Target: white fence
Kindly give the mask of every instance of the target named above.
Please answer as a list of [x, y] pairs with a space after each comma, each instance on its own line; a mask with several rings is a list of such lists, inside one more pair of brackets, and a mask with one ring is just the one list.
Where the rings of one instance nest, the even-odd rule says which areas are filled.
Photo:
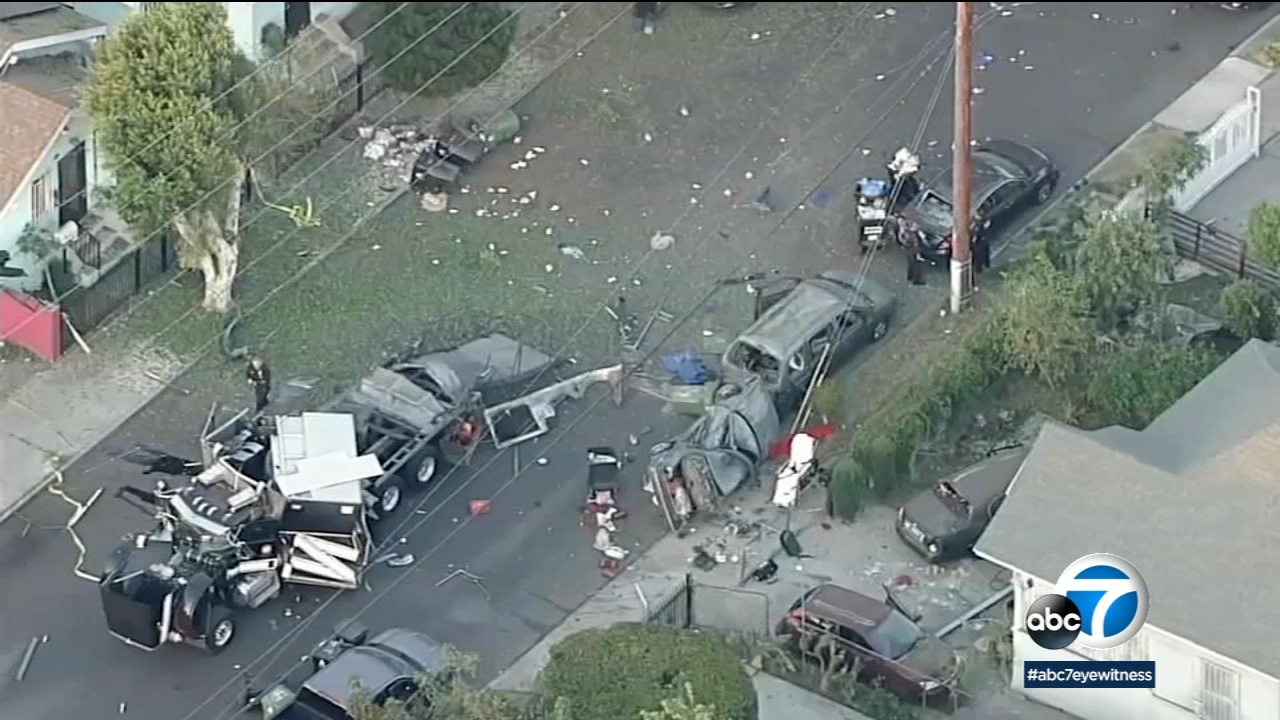
[[1243, 164], [1259, 155], [1261, 144], [1261, 93], [1258, 87], [1248, 87], [1243, 100], [1229, 109], [1207, 130], [1199, 136], [1198, 141], [1208, 151], [1208, 159], [1204, 169], [1189, 181], [1174, 197], [1173, 207], [1180, 212], [1188, 211]]

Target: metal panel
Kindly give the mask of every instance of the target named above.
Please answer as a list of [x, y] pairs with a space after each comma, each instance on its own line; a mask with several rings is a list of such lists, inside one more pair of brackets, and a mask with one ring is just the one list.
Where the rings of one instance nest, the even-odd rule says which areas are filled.
[[1237, 672], [1206, 660], [1201, 660], [1200, 689], [1197, 716], [1200, 720], [1240, 720], [1240, 678]]
[[295, 463], [296, 473], [275, 476], [276, 487], [288, 498], [342, 503], [361, 502], [362, 481], [369, 478], [382, 476], [383, 470], [377, 456], [369, 455], [353, 457], [344, 453], [331, 453], [324, 455], [299, 460]]

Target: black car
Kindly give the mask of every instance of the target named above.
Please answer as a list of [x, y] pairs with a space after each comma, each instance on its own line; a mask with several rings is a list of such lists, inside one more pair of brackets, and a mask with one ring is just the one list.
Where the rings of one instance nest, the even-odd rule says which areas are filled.
[[[1053, 194], [1060, 172], [1043, 152], [1020, 142], [995, 139], [975, 149], [971, 155], [973, 228], [977, 232], [990, 232], [997, 229], [1027, 207], [1047, 202]], [[901, 244], [909, 231], [919, 233], [921, 254], [933, 262], [950, 259], [953, 224], [951, 175], [947, 173], [926, 184], [901, 213], [897, 237]]]
[[1017, 447], [996, 452], [987, 459], [935, 484], [932, 488], [916, 496], [900, 508], [896, 524], [897, 533], [909, 545], [928, 560], [935, 563], [962, 558], [968, 555], [1005, 498], [1006, 492], [1027, 454], [1027, 448]]

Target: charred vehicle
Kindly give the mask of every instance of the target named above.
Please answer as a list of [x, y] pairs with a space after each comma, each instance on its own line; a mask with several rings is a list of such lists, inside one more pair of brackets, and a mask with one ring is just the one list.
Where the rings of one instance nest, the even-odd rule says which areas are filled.
[[278, 595], [286, 582], [342, 589], [354, 589], [370, 552], [370, 536], [362, 497], [365, 482], [384, 473], [377, 457], [357, 454], [353, 419], [348, 414], [306, 413], [256, 425], [238, 417], [226, 426], [205, 432], [206, 468], [174, 485], [161, 481], [152, 492], [126, 486], [120, 495], [143, 502], [157, 523], [148, 532], [124, 540], [113, 553], [98, 584], [108, 627], [114, 636], [135, 647], [152, 651], [167, 643], [186, 643], [217, 651], [229, 645], [235, 633], [234, 610], [256, 608]]
[[824, 363], [833, 368], [850, 359], [859, 349], [882, 338], [886, 333], [896, 311], [897, 301], [891, 291], [855, 272], [829, 271], [807, 279], [784, 278], [756, 289], [755, 321], [728, 346], [723, 358], [725, 378], [732, 382], [758, 376], [766, 389], [775, 395], [780, 412], [792, 411], [803, 397], [818, 366]]
[[713, 402], [690, 427], [674, 439], [656, 445], [652, 448], [646, 488], [652, 494], [672, 530], [679, 531], [692, 512], [714, 510], [721, 497], [731, 494], [755, 478], [758, 465], [766, 459], [769, 443], [780, 433], [780, 421], [773, 395], [758, 378], [750, 378], [741, 384], [723, 383], [715, 390]]
[[214, 428], [216, 411], [211, 411], [201, 438], [202, 469], [157, 484], [153, 491], [129, 487], [120, 492], [155, 518], [155, 525], [147, 533], [128, 538], [115, 551], [98, 583], [109, 630], [124, 642], [149, 650], [174, 641], [219, 650], [234, 636], [233, 610], [258, 607], [277, 596], [286, 582], [347, 590], [357, 588], [371, 552], [370, 520], [382, 519], [399, 507], [405, 487], [422, 487], [432, 481], [454, 451], [470, 449], [478, 439], [484, 392], [496, 395], [553, 365], [553, 359], [504, 336], [492, 335], [453, 349], [429, 353], [411, 352], [376, 370], [337, 404], [337, 412], [308, 412], [249, 420], [243, 412]]

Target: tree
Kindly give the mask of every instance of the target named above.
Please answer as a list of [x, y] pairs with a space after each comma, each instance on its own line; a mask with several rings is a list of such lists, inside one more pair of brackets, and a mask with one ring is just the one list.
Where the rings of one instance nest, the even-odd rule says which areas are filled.
[[1209, 158], [1208, 149], [1198, 141], [1198, 137], [1191, 132], [1163, 146], [1152, 155], [1143, 171], [1142, 181], [1149, 198], [1157, 208], [1166, 208], [1171, 199], [1171, 195], [1180, 190], [1205, 167]]
[[1050, 387], [1060, 387], [1074, 376], [1091, 340], [1088, 325], [1088, 304], [1082, 283], [1077, 275], [1058, 269], [1043, 254], [1032, 258], [1029, 265], [1012, 278], [1000, 317], [1004, 345], [1010, 364], [1026, 372], [1036, 374]]
[[572, 635], [555, 646], [539, 679], [546, 697], [565, 700], [574, 720], [618, 720], [641, 717], [641, 712], [661, 712], [665, 701], [682, 699], [688, 685], [705, 706], [715, 708], [715, 720], [754, 720], [756, 713], [755, 691], [736, 654], [724, 641], [713, 635], [647, 624], [621, 624], [606, 628], [588, 630]]
[[244, 70], [221, 3], [157, 3], [146, 13], [135, 13], [101, 44], [83, 97], [116, 182], [112, 192], [120, 215], [140, 238], [172, 226], [179, 238], [178, 254], [183, 267], [202, 272], [205, 284], [204, 309], [223, 313], [231, 308], [233, 284], [239, 260], [239, 219], [246, 168], [236, 149], [235, 124], [240, 97], [229, 91]]
[[1240, 280], [1225, 288], [1220, 297], [1220, 304], [1227, 328], [1238, 337], [1245, 340], [1256, 338], [1268, 341], [1274, 340], [1277, 320], [1277, 304], [1275, 296], [1266, 290], [1249, 280]]
[[[511, 13], [496, 2], [424, 2], [411, 4], [401, 9], [402, 3], [380, 2], [378, 17], [396, 16], [377, 26], [366, 41], [375, 71], [394, 87], [404, 92], [446, 96], [477, 85], [498, 70], [505, 61], [515, 32], [515, 22], [505, 22]], [[464, 8], [450, 19], [450, 14], [465, 4]]]
[[1280, 268], [1280, 205], [1264, 202], [1254, 208], [1250, 213], [1247, 229], [1249, 248], [1256, 259], [1273, 268]]
[[1155, 294], [1160, 273], [1166, 270], [1166, 260], [1164, 248], [1155, 225], [1144, 217], [1123, 213], [1113, 213], [1098, 207], [1087, 212], [1077, 231], [1082, 240], [1078, 253], [1078, 267], [1089, 304], [1107, 330], [1112, 328], [1122, 319], [1130, 315]]
[[1140, 430], [1185, 394], [1217, 366], [1222, 359], [1212, 351], [1184, 345], [1173, 345], [1147, 341], [1102, 357], [1098, 368], [1088, 386], [1086, 396], [1093, 408], [1102, 414], [1107, 422], [1126, 425]]
[[282, 56], [272, 64], [260, 66], [256, 81], [245, 90], [253, 95], [256, 115], [246, 128], [244, 136], [249, 156], [268, 159], [272, 176], [280, 174], [291, 158], [314, 149], [330, 134], [337, 111], [336, 102], [341, 94], [330, 74], [322, 71], [301, 82], [293, 82], [289, 76], [305, 77], [309, 71], [295, 67], [292, 71], [286, 65], [295, 61]]

